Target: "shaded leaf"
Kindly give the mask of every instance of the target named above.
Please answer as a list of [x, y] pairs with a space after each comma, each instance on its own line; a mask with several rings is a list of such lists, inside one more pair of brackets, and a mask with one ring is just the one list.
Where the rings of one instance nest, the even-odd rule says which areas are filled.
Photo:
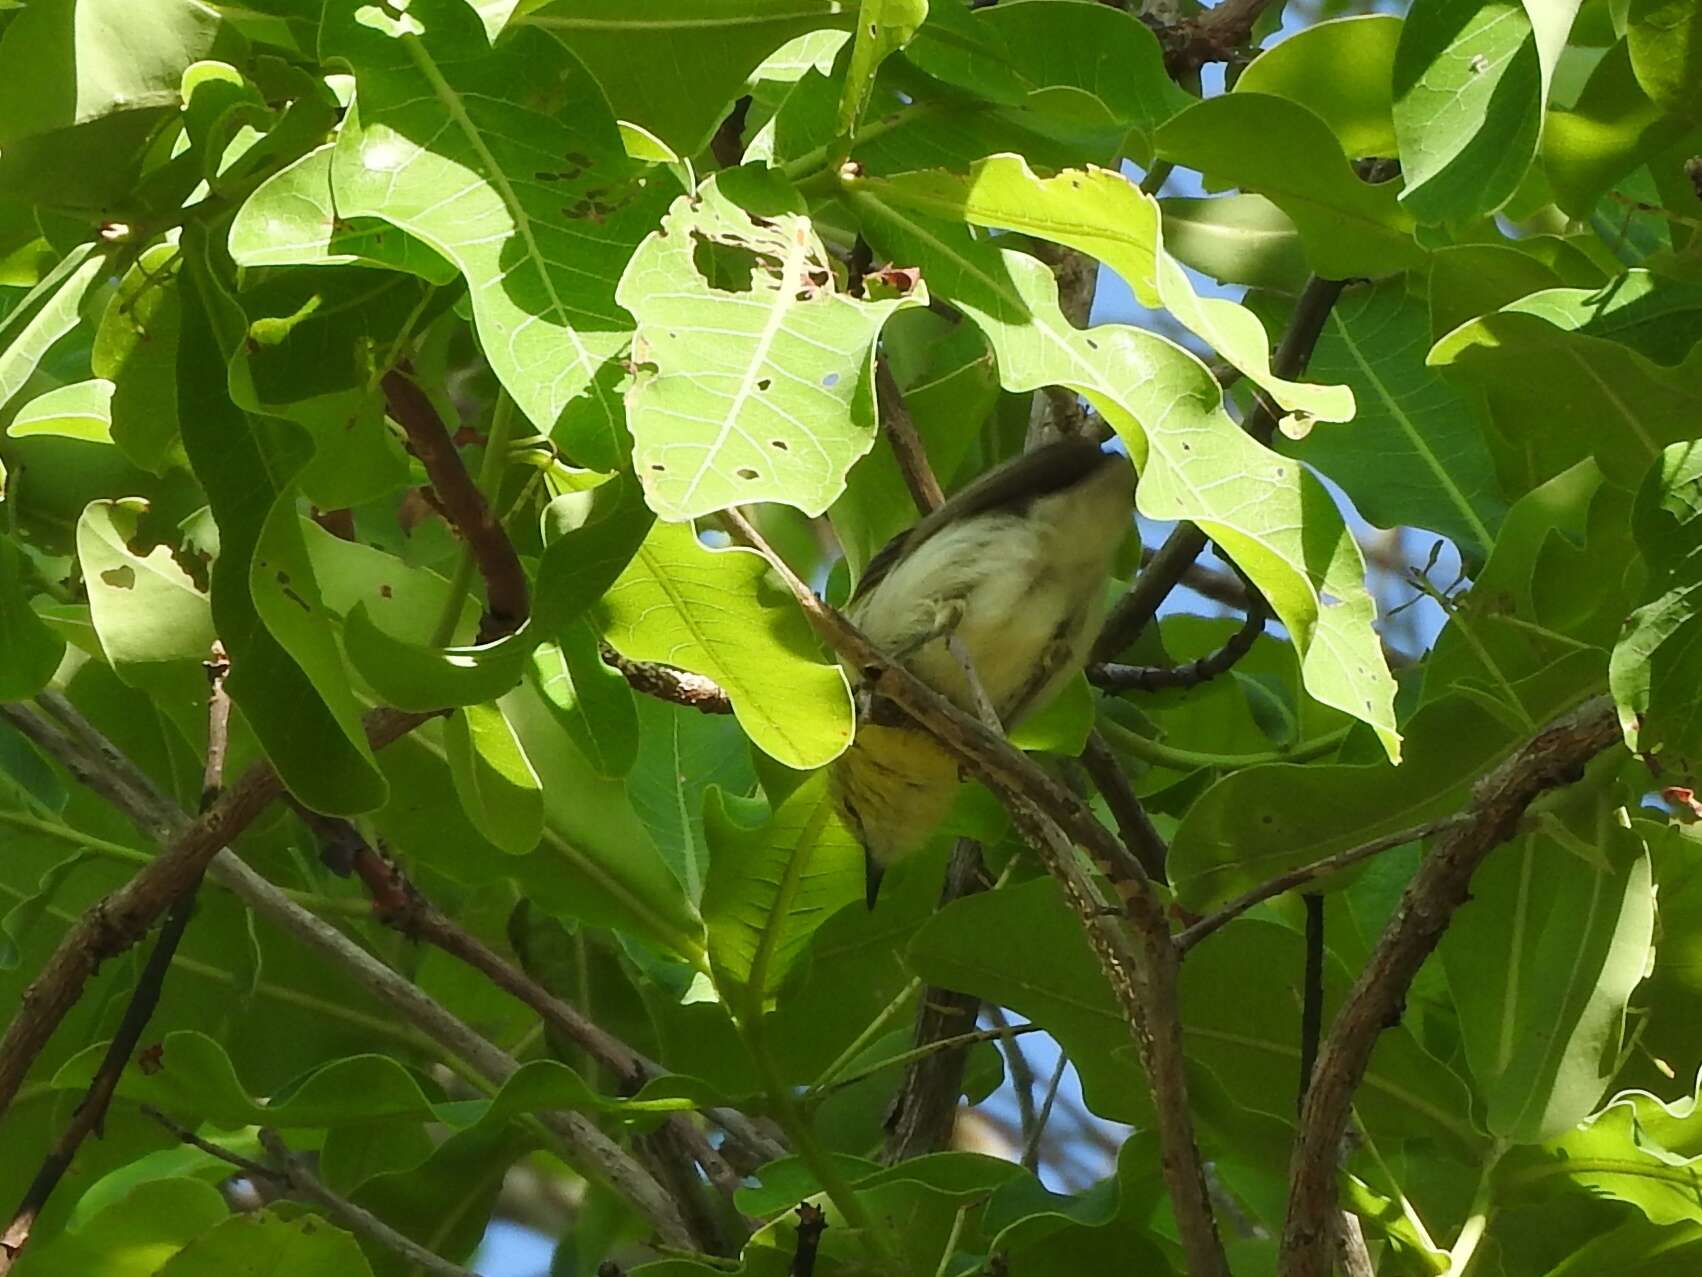
[[480, 703], [463, 706], [446, 720], [445, 741], [450, 772], [462, 803], [474, 825], [497, 846], [514, 854], [526, 854], [536, 847], [542, 832], [543, 810], [539, 780], [516, 733], [496, 703]]
[[60, 387], [38, 395], [20, 408], [6, 431], [13, 437], [46, 434], [100, 443], [111, 443], [111, 403], [115, 387], [112, 382], [97, 378]]
[[532, 654], [528, 668], [539, 694], [590, 765], [601, 775], [617, 779], [631, 771], [640, 747], [639, 719], [634, 695], [621, 673], [604, 664], [599, 653], [599, 635], [582, 619], [561, 629], [557, 642], [541, 644]]
[[1392, 85], [1397, 45], [1403, 26], [1401, 18], [1388, 14], [1363, 14], [1322, 21], [1295, 32], [1258, 55], [1234, 83], [1234, 91], [1282, 97], [1310, 110], [1328, 125], [1348, 157], [1393, 156], [1398, 154], [1393, 119]]
[[130, 548], [138, 536], [138, 522], [147, 510], [146, 502], [133, 500], [91, 503], [78, 523], [78, 550], [94, 626], [107, 659], [122, 678], [137, 674], [133, 667], [173, 661], [205, 661], [210, 653], [215, 634], [208, 598], [177, 562], [169, 548], [159, 544], [142, 554]]

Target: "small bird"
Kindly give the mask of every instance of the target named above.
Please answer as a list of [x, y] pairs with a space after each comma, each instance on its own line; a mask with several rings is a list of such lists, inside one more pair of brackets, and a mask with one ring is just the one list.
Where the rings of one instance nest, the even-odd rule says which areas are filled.
[[[1043, 445], [980, 476], [873, 556], [852, 597], [846, 615], [883, 651], [962, 709], [1006, 730], [1051, 699], [1083, 665], [1100, 617], [1113, 556], [1128, 530], [1133, 510], [1134, 473], [1126, 457], [1073, 438]], [[850, 670], [862, 712], [853, 745], [833, 764], [832, 790], [841, 813], [866, 850], [869, 907], [873, 908], [884, 868], [921, 847], [950, 811], [960, 779], [955, 758], [891, 704], [868, 701], [862, 671]]]

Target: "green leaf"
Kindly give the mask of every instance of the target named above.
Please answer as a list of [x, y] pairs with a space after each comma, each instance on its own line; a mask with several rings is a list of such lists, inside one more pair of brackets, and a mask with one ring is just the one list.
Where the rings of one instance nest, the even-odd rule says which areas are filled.
[[[1190, 1066], [1207, 1069], [1240, 1107], [1292, 1124], [1300, 1054], [1296, 997], [1304, 966], [1304, 939], [1297, 931], [1269, 922], [1241, 918], [1190, 952], [1181, 974], [1184, 1039]], [[1440, 1143], [1449, 1159], [1475, 1156], [1483, 1142], [1470, 1118], [1470, 1094], [1464, 1081], [1420, 1046], [1410, 1029], [1400, 1024], [1384, 1030], [1364, 1082], [1355, 1097], [1355, 1111], [1379, 1141], [1389, 1135], [1426, 1138]], [[1332, 955], [1327, 955], [1323, 974], [1326, 1017], [1333, 1016], [1351, 987], [1353, 973]]]
[[585, 492], [566, 493], [554, 499], [543, 511], [541, 521], [545, 549], [535, 575], [533, 621], [543, 633], [558, 633], [590, 609], [628, 566], [651, 530], [655, 515], [645, 503], [640, 483], [631, 471], [622, 470], [611, 480]]
[[578, 464], [612, 470], [625, 452], [620, 358], [628, 343], [632, 322], [614, 302], [614, 285], [634, 245], [654, 226], [669, 187], [659, 172], [644, 173], [626, 157], [615, 122], [576, 65], [562, 66], [536, 32], [519, 30], [492, 51], [476, 13], [461, 0], [416, 0], [402, 19], [372, 18], [379, 10], [341, 6], [328, 10], [321, 38], [325, 54], [349, 61], [357, 78], [356, 113], [340, 130], [331, 170], [335, 206], [342, 217], [376, 217], [397, 226], [452, 262], [467, 281], [475, 325], [493, 370], [528, 420], [554, 437]]
[[1224, 414], [1218, 383], [1198, 360], [1158, 336], [1123, 325], [1103, 325], [1082, 333], [1059, 313], [1052, 274], [1033, 257], [969, 238], [965, 231], [918, 220], [862, 193], [851, 197], [871, 241], [892, 260], [914, 261], [940, 281], [941, 291], [987, 333], [996, 351], [1002, 385], [1015, 392], [1058, 384], [1085, 396], [1124, 437], [1141, 474], [1136, 507], [1149, 518], [1195, 520], [1252, 577], [1298, 644], [1306, 687], [1315, 698], [1374, 724], [1387, 751], [1398, 753], [1392, 710], [1393, 687], [1370, 627], [1372, 605], [1364, 590], [1361, 556], [1325, 489], [1301, 467], [1261, 447]]
[[1542, 141], [1543, 168], [1558, 205], [1578, 218], [1588, 217], [1603, 194], [1685, 129], [1682, 121], [1670, 116], [1646, 96], [1634, 73], [1633, 55], [1627, 41], [1621, 39], [1597, 64], [1572, 108], [1549, 110]]
[[1302, 290], [1310, 273], [1299, 231], [1282, 210], [1261, 195], [1233, 194], [1209, 198], [1167, 197], [1160, 199], [1166, 250], [1180, 262], [1220, 281], [1296, 295]]
[[1342, 486], [1364, 518], [1381, 528], [1412, 526], [1448, 535], [1471, 562], [1481, 562], [1492, 546], [1502, 510], [1493, 459], [1470, 404], [1423, 361], [1429, 344], [1425, 304], [1408, 294], [1403, 280], [1396, 279], [1368, 288], [1348, 289], [1337, 302], [1308, 363], [1309, 374], [1350, 386], [1360, 411], [1349, 425], [1318, 424], [1302, 440], [1277, 439], [1278, 450], [1311, 464]]
[[[757, 65], [790, 40], [821, 28], [849, 29], [853, 18], [847, 0], [653, 0], [638, 12], [625, 0], [558, 0], [520, 18], [519, 23], [544, 29], [560, 41], [594, 76], [617, 117], [640, 125], [684, 156], [699, 153]], [[657, 65], [671, 68], [666, 78], [655, 75]], [[634, 59], [633, 49], [642, 46], [647, 53]]]
[[1556, 838], [1540, 833], [1525, 835], [1492, 856], [1473, 878], [1471, 899], [1445, 931], [1439, 950], [1460, 1019], [1466, 1055], [1485, 1103], [1485, 1122], [1492, 1136], [1530, 1145], [1566, 1132], [1595, 1109], [1618, 1067], [1627, 1001], [1646, 971], [1653, 936], [1654, 905], [1649, 858], [1638, 837], [1615, 820], [1616, 800], [1603, 795], [1594, 803], [1584, 802], [1571, 836], [1582, 839], [1601, 860], [1592, 864]]
[[184, 459], [179, 440], [177, 362], [182, 307], [177, 247], [163, 243], [144, 250], [121, 278], [100, 320], [89, 359], [93, 373], [113, 383], [110, 411], [113, 443], [138, 467], [158, 474]]
[[[1189, 909], [1202, 913], [1285, 871], [1450, 812], [1462, 803], [1473, 780], [1513, 751], [1525, 735], [1476, 696], [1455, 692], [1425, 704], [1405, 725], [1407, 746], [1403, 764], [1267, 764], [1238, 771], [1217, 782], [1189, 807], [1172, 840], [1169, 865], [1178, 900]], [[1541, 722], [1585, 698], [1598, 684], [1599, 652], [1575, 652], [1518, 688], [1531, 719]]]
[[773, 171], [745, 168], [712, 175], [695, 195], [676, 200], [659, 230], [641, 244], [622, 278], [617, 298], [639, 321], [633, 354], [642, 366], [628, 397], [635, 466], [657, 515], [675, 522], [750, 501], [781, 501], [812, 515], [823, 513], [843, 489], [847, 470], [869, 450], [875, 436], [874, 345], [883, 323], [900, 306], [925, 304], [926, 293], [867, 302], [837, 290], [833, 263], [791, 187]]
[[7, 434], [16, 437], [45, 434], [101, 443], [112, 443], [110, 404], [115, 390], [112, 382], [97, 378], [60, 387], [38, 395], [20, 408], [7, 429]]
[[308, 1217], [286, 1220], [267, 1212], [233, 1215], [179, 1251], [157, 1271], [157, 1277], [315, 1277], [333, 1272], [342, 1277], [371, 1277], [371, 1268], [353, 1236], [319, 1219]]
[[41, 920], [53, 907], [67, 880], [92, 859], [90, 853], [78, 853], [51, 865], [39, 878], [34, 893], [21, 898], [0, 917], [0, 971], [11, 971], [19, 968], [22, 949], [30, 932], [40, 925]]
[[929, 0], [859, 0], [858, 16], [853, 28], [853, 45], [839, 108], [838, 124], [841, 134], [850, 134], [858, 124], [868, 103], [876, 73], [883, 61], [910, 41], [929, 14]]
[[1575, 0], [1525, 5], [1502, 0], [1415, 0], [1402, 29], [1394, 63], [1394, 120], [1406, 187], [1401, 200], [1414, 217], [1425, 223], [1462, 223], [1496, 212], [1514, 195], [1536, 153], [1550, 81], [1579, 3]]
[[633, 560], [598, 605], [599, 625], [608, 642], [629, 659], [664, 661], [710, 678], [728, 692], [739, 722], [757, 746], [785, 765], [801, 769], [820, 766], [838, 755], [850, 741], [852, 726], [850, 697], [842, 671], [818, 659], [814, 636], [791, 598], [766, 581], [766, 563], [755, 553], [740, 549], [711, 551], [699, 544], [688, 525], [657, 523]]
[[351, 224], [337, 214], [332, 195], [332, 166], [335, 143], [325, 143], [267, 178], [243, 203], [231, 225], [227, 247], [238, 266], [319, 265], [358, 264], [407, 271], [437, 286], [448, 285], [457, 275], [456, 267], [422, 242], [386, 222], [370, 219]]
[[1366, 184], [1355, 174], [1339, 142], [1324, 121], [1305, 108], [1271, 95], [1237, 92], [1198, 103], [1160, 128], [1155, 141], [1159, 156], [1201, 171], [1206, 177], [1265, 196], [1282, 209], [1299, 229], [1312, 270], [1327, 277], [1379, 276], [1419, 264], [1423, 256], [1412, 236], [1414, 219], [1398, 202], [1394, 183]]
[[343, 630], [343, 647], [350, 664], [386, 705], [421, 712], [448, 707], [469, 706], [496, 700], [520, 681], [535, 642], [530, 626], [486, 645], [432, 649], [393, 638], [371, 619], [364, 604], [358, 604], [348, 613]]
[[133, 667], [180, 661], [202, 662], [209, 658], [215, 635], [208, 598], [177, 562], [169, 548], [159, 544], [142, 554], [131, 548], [138, 536], [140, 518], [148, 511], [147, 502], [133, 498], [122, 501], [92, 503], [84, 512], [77, 529], [78, 552], [95, 630], [108, 661], [121, 676], [130, 679], [140, 672]]
[[1433, 347], [1427, 361], [1467, 383], [1491, 389], [1498, 400], [1542, 423], [1546, 450], [1564, 444], [1573, 449], [1566, 462], [1592, 453], [1607, 477], [1627, 487], [1636, 485], [1667, 443], [1692, 437], [1702, 405], [1702, 348], [1673, 363], [1651, 359], [1627, 343], [1626, 322], [1658, 308], [1663, 282], [1642, 272], [1632, 272], [1607, 290], [1553, 289], [1531, 294], [1455, 329]]
[[1158, 203], [1119, 174], [1108, 170], [1068, 171], [1051, 178], [1039, 178], [1020, 155], [1001, 155], [974, 164], [967, 178], [934, 170], [886, 179], [848, 180], [847, 187], [889, 205], [939, 217], [957, 217], [969, 223], [1029, 232], [1083, 251], [1112, 267], [1127, 281], [1141, 304], [1164, 309], [1273, 396], [1284, 408], [1327, 420], [1344, 421], [1353, 417], [1353, 397], [1341, 388], [1285, 381], [1271, 373], [1267, 335], [1252, 313], [1233, 301], [1199, 298], [1180, 266], [1164, 250]]
[[1301, 29], [1258, 55], [1234, 83], [1234, 92], [1278, 96], [1306, 108], [1327, 124], [1348, 157], [1390, 157], [1397, 154], [1391, 86], [1402, 19], [1390, 14], [1362, 14], [1325, 21]]
[[245, 43], [212, 7], [185, 0], [47, 0], [29, 6], [6, 27], [0, 55], [0, 145], [112, 114], [152, 107], [178, 107], [181, 76], [192, 63], [206, 59], [241, 61]]
[[1632, 530], [1652, 573], [1646, 602], [1630, 615], [1613, 651], [1609, 679], [1631, 747], [1684, 776], [1693, 774], [1702, 755], [1702, 700], [1698, 696], [1697, 612], [1702, 590], [1702, 461], [1694, 442], [1669, 445], [1640, 487], [1632, 515]]
[[446, 720], [445, 741], [451, 774], [462, 803], [474, 825], [495, 845], [515, 855], [527, 854], [536, 847], [542, 832], [543, 808], [539, 780], [516, 733], [496, 703], [464, 705]]
[[1694, 116], [1702, 103], [1702, 7], [1694, 0], [1631, 0], [1626, 18], [1631, 61], [1639, 83], [1650, 98], [1671, 114]]
[[205, 308], [217, 302], [206, 293], [211, 281], [197, 280], [202, 304], [185, 308], [180, 356], [183, 439], [195, 471], [205, 488], [220, 531], [220, 552], [211, 577], [214, 624], [232, 660], [228, 691], [293, 793], [314, 809], [341, 814], [370, 810], [384, 803], [385, 789], [366, 738], [304, 544], [291, 481], [308, 459], [307, 442], [299, 428], [274, 419], [249, 418], [233, 405], [225, 388], [224, 361]]
[[790, 794], [763, 824], [750, 828], [736, 821], [719, 790], [709, 792], [704, 803], [704, 824], [711, 862], [703, 902], [711, 962], [725, 997], [740, 989], [754, 1015], [779, 987], [811, 935], [838, 909], [861, 899], [864, 889], [863, 854], [860, 844], [836, 814], [825, 771], [819, 771]]
[[88, 245], [81, 245], [65, 257], [56, 268], [22, 299], [0, 322], [0, 408], [10, 401], [25, 385], [54, 344], [73, 330], [84, 316], [94, 288], [107, 266], [106, 257]]
[[541, 644], [532, 654], [529, 669], [537, 690], [591, 767], [600, 775], [615, 779], [624, 776], [632, 769], [640, 747], [639, 719], [633, 693], [622, 674], [603, 663], [599, 650], [599, 635], [582, 619], [561, 629], [557, 642]]
[[[73, 1230], [40, 1238], [19, 1260], [19, 1277], [57, 1273], [99, 1273], [106, 1277], [154, 1277], [188, 1246], [192, 1246], [230, 1218], [229, 1208], [214, 1185], [186, 1177], [172, 1177], [138, 1185], [134, 1190], [83, 1221]], [[232, 1268], [233, 1277], [249, 1277], [241, 1268]]]
[[0, 536], [0, 701], [24, 700], [36, 694], [52, 679], [66, 647], [64, 641], [46, 626], [31, 606], [23, 575], [23, 553], [10, 536]]
[[1669, 1104], [1645, 1092], [1627, 1091], [1615, 1096], [1591, 1120], [1537, 1148], [1517, 1150], [1500, 1170], [1514, 1200], [1547, 1181], [1558, 1177], [1575, 1190], [1631, 1205], [1653, 1223], [1669, 1226], [1696, 1223], [1695, 1192], [1702, 1169], [1702, 1114], [1694, 1093]]

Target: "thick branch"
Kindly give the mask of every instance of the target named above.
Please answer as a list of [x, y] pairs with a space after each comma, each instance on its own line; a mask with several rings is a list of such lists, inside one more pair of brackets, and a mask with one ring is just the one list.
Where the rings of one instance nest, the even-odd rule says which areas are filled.
[[1381, 1031], [1397, 1022], [1413, 978], [1441, 938], [1455, 910], [1467, 899], [1472, 875], [1490, 852], [1513, 835], [1528, 805], [1545, 791], [1579, 780], [1587, 762], [1622, 738], [1613, 706], [1607, 697], [1597, 697], [1544, 729], [1478, 784], [1464, 821], [1437, 841], [1405, 889], [1398, 907], [1337, 1016], [1313, 1070], [1293, 1156], [1287, 1216], [1278, 1266], [1282, 1277], [1325, 1277], [1329, 1270], [1338, 1153], [1355, 1095]]
[[516, 630], [530, 615], [527, 577], [511, 542], [468, 472], [446, 426], [424, 391], [401, 371], [391, 369], [382, 378], [389, 414], [403, 428], [411, 449], [425, 469], [442, 511], [467, 543], [486, 585], [487, 611], [479, 626], [479, 642], [490, 642]]
[[900, 471], [919, 514], [926, 515], [944, 503], [944, 495], [934, 474], [899, 387], [884, 357], [877, 361], [877, 391], [882, 429], [894, 454]]
[[1099, 732], [1092, 730], [1080, 758], [1117, 824], [1123, 843], [1138, 862], [1140, 869], [1154, 882], [1166, 882], [1168, 847], [1135, 792], [1125, 772]]

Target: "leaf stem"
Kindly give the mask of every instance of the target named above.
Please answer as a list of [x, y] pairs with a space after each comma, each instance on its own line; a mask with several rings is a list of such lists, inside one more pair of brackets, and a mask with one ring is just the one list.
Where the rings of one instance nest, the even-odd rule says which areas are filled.
[[827, 1066], [807, 1090], [807, 1095], [816, 1093], [836, 1081], [845, 1068], [885, 1030], [921, 988], [921, 979], [913, 978], [886, 1007], [881, 1010], [833, 1062]]
[[1237, 769], [1272, 763], [1302, 763], [1328, 754], [1340, 745], [1351, 729], [1345, 727], [1300, 743], [1289, 749], [1247, 754], [1225, 754], [1174, 747], [1141, 735], [1107, 718], [1101, 721], [1101, 729], [1119, 748], [1152, 765], [1182, 771], [1211, 767], [1226, 769]]

